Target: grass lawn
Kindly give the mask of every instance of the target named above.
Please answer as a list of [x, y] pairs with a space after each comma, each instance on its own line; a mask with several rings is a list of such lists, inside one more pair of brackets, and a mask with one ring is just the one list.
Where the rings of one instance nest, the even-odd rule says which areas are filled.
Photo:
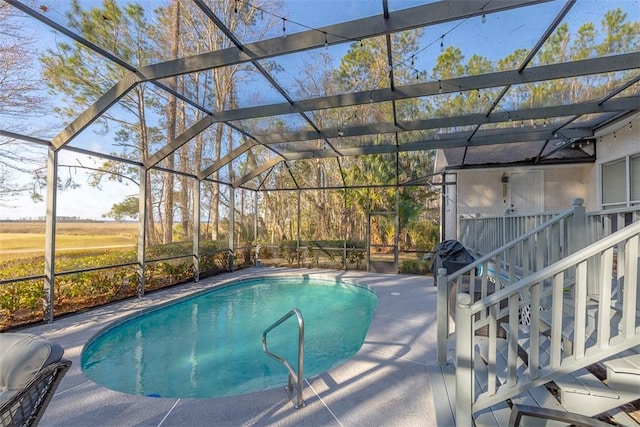
[[[56, 251], [71, 250], [96, 249], [134, 247], [137, 242], [137, 223], [124, 223], [112, 222], [92, 223], [58, 223], [56, 230]], [[44, 252], [45, 226], [43, 222], [17, 222], [0, 222], [0, 262], [17, 258], [37, 256]]]

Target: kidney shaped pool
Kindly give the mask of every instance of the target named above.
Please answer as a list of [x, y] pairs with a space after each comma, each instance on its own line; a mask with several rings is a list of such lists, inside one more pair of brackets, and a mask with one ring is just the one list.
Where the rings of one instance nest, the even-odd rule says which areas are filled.
[[[304, 357], [304, 376], [310, 378], [350, 358], [362, 345], [377, 303], [377, 295], [367, 288], [343, 282], [301, 277], [271, 277], [237, 281], [142, 313], [113, 325], [89, 341], [82, 351], [81, 359], [82, 369], [88, 378], [108, 388], [131, 394], [159, 397], [222, 397], [258, 391], [287, 384], [288, 372], [285, 367], [266, 355], [261, 347], [263, 331], [293, 308], [298, 308], [303, 315], [305, 326]], [[297, 366], [298, 325], [295, 315], [267, 334], [269, 350], [287, 359], [292, 366]]]

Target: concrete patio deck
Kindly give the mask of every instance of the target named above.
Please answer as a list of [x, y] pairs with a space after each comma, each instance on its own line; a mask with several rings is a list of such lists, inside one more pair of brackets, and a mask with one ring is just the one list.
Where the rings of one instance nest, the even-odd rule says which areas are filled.
[[[41, 421], [41, 426], [330, 426], [433, 426], [453, 425], [452, 418], [435, 413], [436, 405], [449, 405], [449, 396], [443, 395], [433, 396], [428, 368], [436, 364], [436, 290], [430, 277], [418, 276], [374, 274], [348, 271], [279, 269], [275, 268], [251, 268], [149, 294], [143, 298], [124, 301], [79, 314], [58, 319], [52, 324], [38, 325], [20, 330], [53, 339], [65, 347], [65, 357], [74, 361]], [[135, 396], [110, 390], [87, 379], [80, 368], [80, 356], [83, 345], [106, 325], [138, 311], [236, 279], [279, 274], [307, 274], [312, 277], [345, 279], [369, 286], [378, 294], [379, 302], [363, 346], [356, 355], [344, 363], [320, 375], [307, 379], [304, 391], [305, 407], [296, 410], [283, 388], [225, 398], [176, 399]]]

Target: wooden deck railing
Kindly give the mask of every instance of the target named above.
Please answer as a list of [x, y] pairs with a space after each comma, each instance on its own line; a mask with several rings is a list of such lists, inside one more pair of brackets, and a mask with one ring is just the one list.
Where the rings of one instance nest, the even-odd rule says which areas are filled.
[[[628, 226], [572, 254], [474, 302], [470, 292], [457, 295], [455, 311], [456, 407], [456, 421], [458, 425], [472, 425], [472, 414], [551, 380], [640, 344], [640, 328], [637, 324], [638, 286], [638, 266], [640, 262], [640, 221]], [[531, 320], [527, 328], [521, 328], [518, 313], [526, 305], [530, 306]], [[562, 339], [570, 336], [573, 343], [571, 351], [562, 348]], [[520, 347], [525, 346], [527, 364], [523, 365], [518, 353]], [[589, 295], [590, 284], [594, 284], [598, 291], [598, 296]], [[549, 316], [548, 327], [546, 332], [540, 316]], [[499, 330], [506, 330], [506, 340], [498, 340]], [[612, 292], [615, 287], [621, 287], [624, 291], [614, 297]], [[479, 347], [483, 348], [484, 363], [479, 363]], [[600, 273], [595, 278], [588, 273], [593, 267]], [[439, 279], [439, 286], [447, 283], [444, 274]], [[499, 348], [498, 341], [506, 342], [506, 346]], [[503, 366], [500, 361], [501, 357], [507, 362]], [[614, 263], [617, 254], [618, 263]]]
[[[543, 225], [548, 221], [565, 212], [559, 211], [517, 215], [510, 213], [499, 216], [462, 215], [459, 219], [459, 232], [458, 240], [467, 248], [480, 255], [485, 255], [502, 246], [507, 244], [528, 232]], [[593, 243], [630, 224], [640, 221], [640, 206], [627, 207], [586, 213], [586, 244]], [[574, 199], [573, 206], [582, 205], [582, 199]]]
[[[447, 276], [446, 271], [442, 277], [438, 271], [438, 314], [437, 318], [438, 342], [438, 359], [440, 364], [446, 364], [447, 342], [452, 332], [449, 317], [453, 317], [453, 310], [455, 303], [455, 295], [462, 292], [468, 293], [476, 299], [482, 299], [500, 289], [511, 285], [519, 280], [560, 260], [584, 246], [585, 213], [582, 199], [576, 199], [571, 208], [540, 224], [534, 229], [524, 233], [517, 238], [502, 246], [487, 253], [473, 263]], [[486, 319], [486, 313], [479, 313], [482, 319]]]
[[473, 251], [477, 254], [484, 255], [518, 238], [529, 231], [539, 227], [562, 212], [546, 212], [542, 213], [518, 215], [508, 213], [502, 216], [479, 216], [481, 215], [470, 216], [466, 215], [459, 218], [459, 233], [458, 240], [467, 248]]

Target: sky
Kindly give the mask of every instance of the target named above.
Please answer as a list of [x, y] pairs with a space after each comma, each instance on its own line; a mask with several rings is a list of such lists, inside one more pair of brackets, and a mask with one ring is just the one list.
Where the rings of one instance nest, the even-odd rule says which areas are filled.
[[[456, 22], [443, 24], [426, 29], [420, 44], [419, 52], [414, 58], [416, 68], [430, 74], [440, 50], [440, 44], [459, 46], [467, 58], [474, 53], [494, 59], [501, 58], [519, 48], [532, 47], [565, 3], [563, 0], [550, 3], [526, 8], [526, 14], [518, 10], [487, 16], [485, 22], [478, 17]], [[296, 32], [368, 16], [381, 11], [381, 0], [360, 0], [347, 2], [340, 0], [292, 0], [281, 10], [269, 11], [275, 16], [287, 17], [288, 32]], [[137, 194], [137, 188], [110, 182], [104, 184], [101, 191], [87, 186], [87, 175], [79, 170], [60, 170], [61, 178], [71, 172], [80, 185], [80, 189], [58, 192], [58, 215], [98, 219], [108, 212], [113, 204], [121, 201], [128, 195]], [[640, 0], [579, 0], [566, 19], [570, 22], [599, 21], [604, 11], [614, 7], [623, 7], [628, 13], [631, 20], [640, 20]], [[299, 76], [304, 57], [312, 59], [317, 50], [275, 59], [285, 70], [273, 76], [287, 91], [294, 92], [294, 80]], [[10, 206], [0, 206], [0, 219], [16, 219], [45, 216], [45, 203], [33, 203], [28, 197], [13, 200]], [[54, 35], [54, 31], [30, 18], [23, 22], [38, 36], [38, 49], [53, 48], [57, 40], [67, 40], [64, 36]], [[100, 142], [105, 139], [87, 130], [73, 144], [106, 152], [114, 151], [114, 147]], [[42, 1], [47, 8], [45, 16], [59, 22], [64, 22], [65, 7], [70, 3], [66, 0]], [[261, 100], [270, 103], [279, 103], [284, 101], [273, 89], [250, 92], [244, 103], [256, 102], [256, 92], [260, 93]], [[392, 11], [423, 4], [420, 0], [389, 0], [389, 6]], [[324, 52], [332, 56], [336, 65], [349, 48], [347, 44], [327, 48]], [[65, 127], [63, 122], [54, 119], [51, 129], [33, 137], [51, 138]], [[61, 152], [61, 163], [77, 164], [76, 153]], [[167, 2], [159, 0], [141, 0], [141, 5], [150, 10]], [[82, 7], [87, 8], [102, 4], [97, 0], [81, 0]], [[409, 62], [411, 55], [393, 58], [397, 62]], [[92, 160], [83, 157], [81, 163], [91, 165]], [[473, 50], [465, 50], [465, 46], [473, 46]], [[5, 129], [6, 124], [0, 124], [0, 129]], [[480, 6], [487, 2], [478, 0]]]

